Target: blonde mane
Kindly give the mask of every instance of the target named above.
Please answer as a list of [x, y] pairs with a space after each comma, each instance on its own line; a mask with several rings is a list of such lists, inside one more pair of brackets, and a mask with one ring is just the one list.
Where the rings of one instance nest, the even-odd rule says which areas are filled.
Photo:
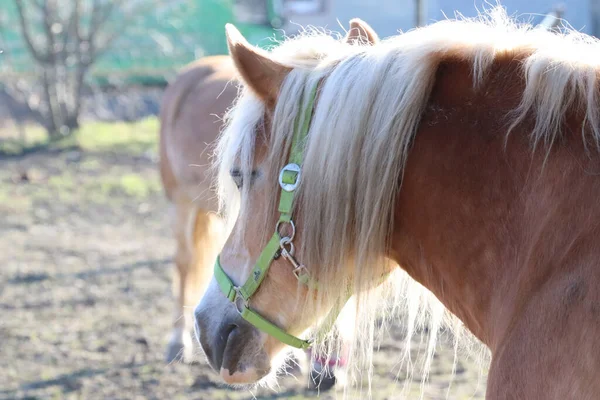
[[[302, 259], [324, 288], [314, 295], [305, 309], [313, 311], [340, 295], [340, 283], [346, 281], [353, 285], [356, 298], [357, 317], [351, 362], [357, 366], [354, 373], [366, 372], [366, 386], [370, 391], [373, 343], [387, 326], [384, 322], [403, 316], [405, 320], [406, 342], [402, 359], [412, 377], [411, 337], [425, 326], [429, 332], [427, 351], [422, 365], [425, 382], [435, 349], [437, 335], [444, 327], [453, 334], [456, 350], [460, 339], [465, 337], [462, 326], [431, 293], [397, 269], [380, 288], [371, 289], [373, 279], [391, 267], [385, 258], [392, 226], [395, 196], [401, 188], [401, 180], [411, 144], [428, 101], [439, 64], [450, 58], [468, 61], [472, 64], [473, 85], [476, 89], [484, 82], [492, 62], [499, 57], [522, 55], [525, 87], [520, 104], [508, 117], [507, 132], [528, 117], [533, 116], [535, 124], [531, 134], [532, 146], [552, 144], [558, 139], [567, 110], [578, 105], [586, 112], [587, 136], [598, 149], [600, 141], [598, 91], [598, 74], [600, 63], [600, 45], [597, 40], [570, 30], [557, 34], [514, 22], [497, 6], [476, 19], [446, 20], [387, 39], [375, 46], [351, 46], [340, 43], [324, 33], [311, 31], [285, 41], [271, 52], [275, 59], [294, 68], [283, 84], [274, 113], [271, 132], [267, 134], [269, 175], [274, 177], [286, 162], [295, 118], [302, 107], [299, 94], [322, 80], [316, 107], [306, 145], [302, 180], [296, 207], [310, 211], [301, 213], [299, 241], [306, 250]], [[227, 126], [220, 139], [217, 152], [219, 173], [218, 188], [223, 212], [234, 220], [239, 210], [239, 197], [228, 174], [235, 160], [241, 160], [242, 172], [249, 174], [252, 168], [255, 139], [261, 132], [265, 108], [248, 90], [244, 90], [226, 118]], [[274, 192], [269, 208], [275, 212], [278, 195]], [[263, 231], [270, 236], [274, 227], [266, 226]], [[355, 385], [363, 389], [362, 380]]]

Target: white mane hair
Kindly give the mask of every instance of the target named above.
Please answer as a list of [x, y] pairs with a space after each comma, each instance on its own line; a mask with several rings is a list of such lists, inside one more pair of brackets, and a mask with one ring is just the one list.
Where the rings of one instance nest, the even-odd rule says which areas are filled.
[[[296, 204], [300, 226], [299, 239], [302, 261], [320, 283], [320, 289], [304, 308], [311, 313], [339, 296], [344, 282], [352, 283], [356, 301], [356, 323], [351, 363], [357, 366], [353, 373], [366, 372], [366, 385], [370, 394], [373, 343], [386, 326], [384, 322], [401, 316], [405, 318], [406, 337], [402, 359], [412, 377], [411, 337], [426, 326], [429, 333], [427, 351], [423, 359], [423, 383], [427, 377], [439, 332], [444, 328], [453, 334], [456, 349], [463, 332], [462, 326], [431, 293], [397, 269], [382, 286], [372, 290], [373, 279], [391, 266], [385, 256], [393, 223], [395, 196], [401, 188], [402, 175], [411, 144], [428, 101], [439, 64], [450, 58], [468, 61], [472, 64], [473, 87], [484, 84], [489, 67], [496, 58], [522, 55], [525, 86], [520, 104], [508, 117], [507, 132], [529, 116], [534, 116], [535, 124], [531, 134], [532, 146], [551, 144], [558, 138], [565, 114], [570, 107], [579, 106], [586, 112], [587, 134], [598, 148], [600, 141], [598, 91], [598, 74], [600, 63], [600, 46], [597, 40], [572, 30], [556, 33], [517, 23], [509, 18], [503, 8], [496, 7], [476, 18], [446, 20], [387, 39], [374, 46], [349, 46], [319, 32], [308, 32], [283, 42], [271, 52], [273, 58], [295, 68], [284, 81], [274, 112], [271, 132], [263, 132], [264, 105], [248, 90], [243, 90], [226, 118], [226, 126], [217, 148], [218, 189], [224, 212], [233, 219], [237, 218], [239, 197], [228, 174], [236, 159], [248, 179], [252, 166], [255, 141], [262, 133], [268, 144], [268, 177], [275, 177], [287, 160], [295, 119], [306, 104], [301, 104], [299, 95], [322, 80], [306, 145], [302, 179]], [[276, 214], [279, 190], [274, 180], [272, 203], [264, 205]], [[273, 233], [273, 226], [264, 226], [265, 239]], [[357, 386], [362, 389], [364, 384], [359, 379]]]

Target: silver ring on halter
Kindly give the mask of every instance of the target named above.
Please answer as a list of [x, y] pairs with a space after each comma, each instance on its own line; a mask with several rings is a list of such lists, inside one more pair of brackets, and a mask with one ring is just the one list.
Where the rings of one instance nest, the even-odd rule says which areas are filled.
[[[282, 189], [288, 192], [294, 191], [298, 186], [300, 181], [301, 173], [301, 169], [299, 165], [294, 163], [290, 163], [285, 166], [281, 169], [279, 176], [279, 183]], [[283, 182], [283, 176], [286, 171], [295, 172], [297, 173], [297, 175], [294, 183], [287, 183]]]
[[[287, 238], [290, 243], [293, 239], [294, 239], [296, 231], [295, 225], [293, 221], [291, 219], [289, 222], [283, 221], [278, 221], [276, 227], [276, 231], [281, 238]], [[292, 232], [290, 236], [282, 236], [281, 231], [280, 233], [280, 228], [282, 224], [288, 224], [291, 226]]]
[[240, 287], [236, 286], [232, 287], [236, 293], [236, 295], [234, 301], [235, 306], [238, 312], [238, 313], [242, 314], [243, 310], [248, 307], [248, 301], [244, 299], [242, 295], [241, 294]]

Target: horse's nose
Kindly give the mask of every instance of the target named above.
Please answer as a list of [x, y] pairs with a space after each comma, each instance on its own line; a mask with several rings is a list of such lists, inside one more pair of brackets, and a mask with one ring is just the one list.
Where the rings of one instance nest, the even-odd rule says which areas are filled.
[[227, 313], [219, 319], [215, 314], [214, 309], [198, 307], [195, 312], [195, 322], [196, 336], [212, 368], [221, 375], [225, 382], [230, 384], [255, 382], [270, 372], [270, 360], [262, 348], [264, 342], [258, 329], [242, 318], [239, 313]]
[[196, 336], [208, 360], [211, 367], [218, 373], [221, 369], [223, 361], [223, 357], [229, 336], [238, 327], [234, 321], [228, 321], [224, 320], [216, 327], [211, 327], [210, 322], [215, 322], [214, 318], [209, 318], [205, 311], [196, 310], [195, 314]]

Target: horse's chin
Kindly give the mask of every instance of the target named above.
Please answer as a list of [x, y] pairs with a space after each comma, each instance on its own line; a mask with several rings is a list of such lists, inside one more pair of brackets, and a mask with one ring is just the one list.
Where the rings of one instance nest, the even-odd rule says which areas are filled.
[[[220, 369], [219, 374], [223, 382], [237, 389], [241, 389], [246, 390], [255, 388], [257, 386], [272, 386], [276, 381], [278, 376], [282, 374], [287, 375], [302, 371], [307, 368], [307, 364], [306, 354], [302, 351], [294, 351], [291, 349], [284, 349], [276, 353], [272, 359], [263, 358], [255, 360], [258, 368], [248, 365], [242, 370], [236, 370], [233, 374], [224, 366]], [[264, 368], [265, 365], [270, 365], [270, 368]]]
[[220, 376], [224, 383], [233, 386], [245, 386], [259, 384], [264, 379], [270, 375], [272, 370], [272, 361], [264, 347], [264, 341], [261, 334], [253, 327], [246, 329], [239, 327], [232, 330], [227, 338], [221, 359], [220, 366], [213, 362], [211, 366]]
[[222, 367], [220, 371], [220, 376], [226, 384], [234, 386], [240, 386], [244, 387], [257, 384], [270, 375], [270, 369], [267, 371], [260, 371], [256, 369], [252, 368], [248, 368], [243, 371], [235, 371], [232, 375], [228, 369]]

